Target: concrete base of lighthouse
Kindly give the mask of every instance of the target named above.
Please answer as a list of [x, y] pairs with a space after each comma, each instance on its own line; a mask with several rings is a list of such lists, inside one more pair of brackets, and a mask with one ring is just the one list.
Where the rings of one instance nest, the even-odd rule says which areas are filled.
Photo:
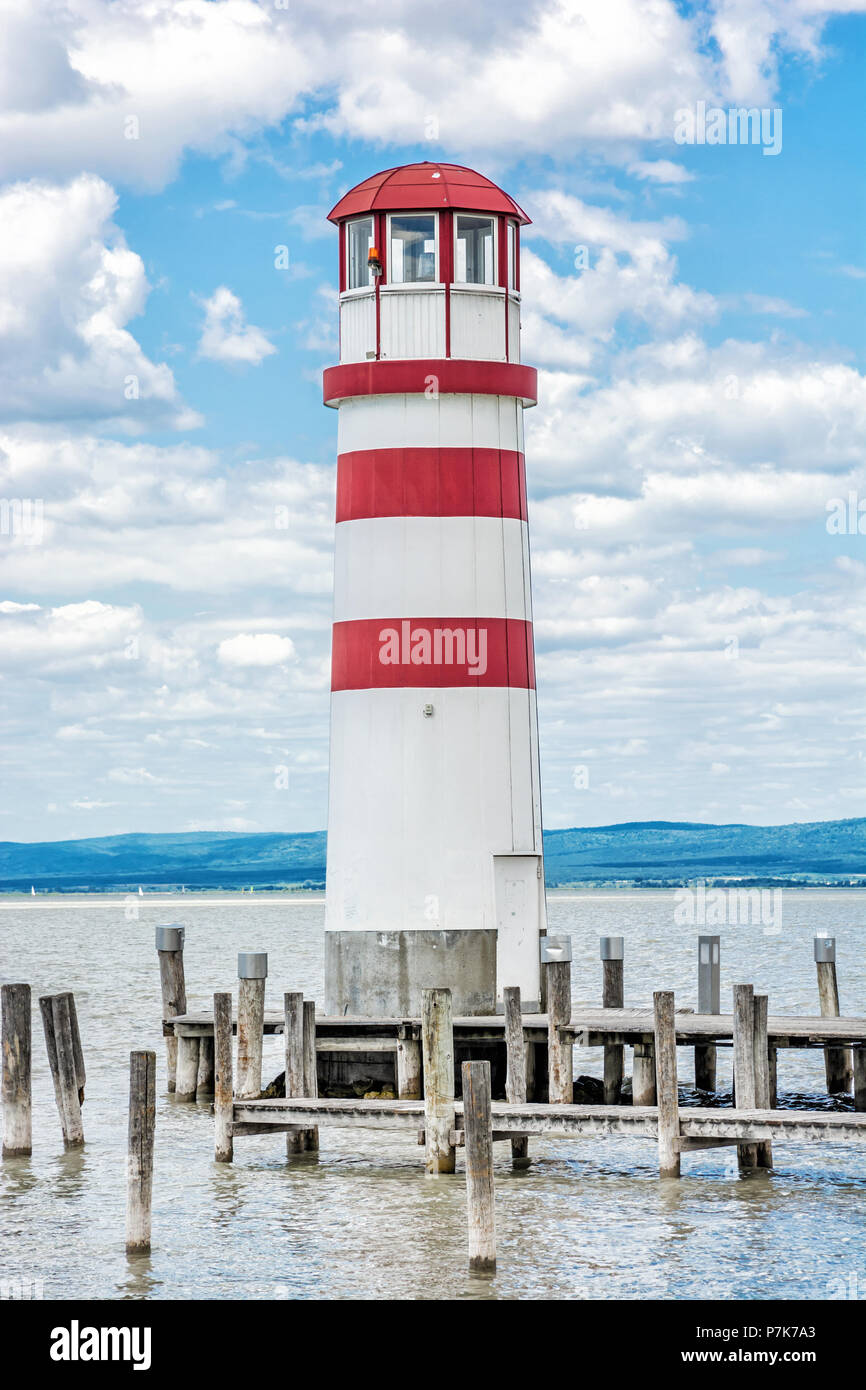
[[450, 987], [454, 1016], [462, 1017], [488, 1015], [496, 1013], [497, 930], [491, 929], [440, 930], [434, 929], [380, 931], [360, 930], [332, 930], [325, 933], [325, 1013], [330, 1016], [417, 1017], [421, 1015], [421, 991], [425, 988]]

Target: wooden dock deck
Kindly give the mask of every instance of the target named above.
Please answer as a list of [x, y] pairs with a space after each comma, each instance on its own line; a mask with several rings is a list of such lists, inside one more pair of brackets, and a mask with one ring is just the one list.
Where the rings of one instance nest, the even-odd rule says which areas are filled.
[[[710, 1143], [737, 1144], [780, 1140], [831, 1143], [866, 1142], [866, 1114], [764, 1110], [691, 1108], [679, 1110], [680, 1151]], [[425, 1123], [424, 1101], [301, 1099], [234, 1100], [232, 1116], [233, 1133], [237, 1136], [279, 1131], [286, 1128], [319, 1126], [354, 1127], [416, 1132], [422, 1142]], [[491, 1111], [494, 1140], [547, 1134], [566, 1136], [620, 1135], [658, 1140], [658, 1107], [513, 1104], [493, 1101]], [[450, 1136], [457, 1147], [463, 1142], [463, 1101], [454, 1100], [455, 1127]]]
[[[604, 1008], [576, 1005], [569, 1022], [558, 1025], [560, 1034], [571, 1037], [575, 1046], [652, 1045], [654, 1035], [653, 1008]], [[316, 1051], [395, 1051], [400, 1038], [421, 1039], [421, 1018], [367, 1018], [321, 1016], [316, 1014]], [[866, 1017], [833, 1017], [790, 1015], [770, 1015], [767, 1024], [768, 1042], [778, 1048], [866, 1047]], [[733, 1014], [698, 1014], [688, 1010], [675, 1011], [676, 1045], [731, 1044], [734, 1030]], [[454, 1035], [463, 1042], [503, 1041], [505, 1030], [504, 1015], [453, 1018]], [[163, 1021], [164, 1033], [177, 1036], [213, 1037], [214, 1028], [212, 1011], [188, 1012]], [[548, 1014], [529, 1014], [522, 1016], [525, 1041], [547, 1043], [549, 1024]], [[270, 1036], [284, 1033], [284, 1019], [281, 1012], [265, 1010], [262, 1031]], [[233, 1030], [237, 1029], [237, 1014], [233, 1014]]]

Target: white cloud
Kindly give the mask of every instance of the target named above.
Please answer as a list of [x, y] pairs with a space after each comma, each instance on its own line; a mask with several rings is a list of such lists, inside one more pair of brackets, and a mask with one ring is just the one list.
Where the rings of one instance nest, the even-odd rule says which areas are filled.
[[33, 181], [0, 189], [0, 411], [5, 419], [110, 421], [130, 430], [160, 424], [186, 428], [199, 422], [196, 416], [183, 408], [170, 367], [150, 361], [125, 325], [143, 310], [149, 289], [142, 261], [111, 221], [116, 205], [116, 194], [102, 179], [84, 173], [63, 186]]
[[294, 115], [300, 128], [323, 126], [338, 134], [413, 147], [423, 138], [431, 112], [439, 117], [441, 138], [453, 151], [547, 151], [583, 145], [634, 162], [636, 142], [670, 140], [676, 108], [729, 95], [767, 103], [775, 89], [780, 51], [819, 59], [821, 30], [829, 15], [861, 7], [856, 0], [717, 0], [709, 20], [721, 59], [707, 49], [705, 15], [686, 16], [671, 0], [540, 0], [483, 7], [473, 19], [465, 4], [444, 0], [419, 43], [415, 12], [401, 0], [384, 0], [372, 11], [354, 4], [296, 0], [288, 10], [256, 4], [253, 0], [151, 0], [146, 6], [97, 0], [50, 0], [36, 9], [24, 0], [9, 0], [6, 107], [0, 119], [0, 177], [32, 172], [66, 176], [87, 166], [116, 181], [157, 189], [175, 176], [184, 150], [231, 158], [240, 166], [247, 155], [242, 142]]
[[650, 161], [636, 161], [628, 166], [628, 172], [639, 179], [670, 186], [677, 185], [692, 181], [695, 176], [684, 166], [668, 160], [659, 159]]
[[220, 661], [230, 666], [249, 667], [268, 667], [281, 665], [295, 658], [295, 646], [290, 638], [271, 633], [260, 633], [256, 634], [242, 633], [232, 638], [223, 640], [219, 645], [218, 656]]
[[203, 303], [205, 318], [198, 349], [199, 356], [223, 363], [256, 365], [278, 350], [255, 325], [247, 324], [240, 299], [228, 287], [220, 286]]

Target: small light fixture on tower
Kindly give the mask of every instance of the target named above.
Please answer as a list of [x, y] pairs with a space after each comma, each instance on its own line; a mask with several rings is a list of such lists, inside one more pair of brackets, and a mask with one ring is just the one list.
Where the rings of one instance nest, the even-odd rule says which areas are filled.
[[368, 257], [368, 268], [375, 277], [381, 276], [383, 269], [381, 258], [377, 248], [374, 246], [369, 248]]

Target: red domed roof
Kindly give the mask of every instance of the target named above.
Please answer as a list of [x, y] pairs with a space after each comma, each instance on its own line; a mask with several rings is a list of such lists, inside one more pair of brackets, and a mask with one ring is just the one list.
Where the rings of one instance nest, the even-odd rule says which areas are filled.
[[425, 161], [385, 170], [368, 178], [345, 194], [327, 216], [335, 224], [347, 218], [375, 211], [435, 210], [441, 207], [509, 215], [526, 225], [530, 220], [512, 198], [486, 177], [463, 166]]

